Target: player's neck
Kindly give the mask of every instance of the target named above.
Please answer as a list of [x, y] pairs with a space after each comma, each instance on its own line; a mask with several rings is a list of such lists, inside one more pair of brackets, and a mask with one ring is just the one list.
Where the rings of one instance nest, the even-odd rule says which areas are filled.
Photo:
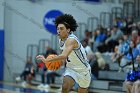
[[61, 38], [61, 41], [64, 41], [69, 37], [67, 36], [63, 38]]
[[73, 33], [69, 33], [68, 35], [63, 38], [61, 38], [61, 41], [66, 41], [66, 40], [69, 36], [69, 35]]

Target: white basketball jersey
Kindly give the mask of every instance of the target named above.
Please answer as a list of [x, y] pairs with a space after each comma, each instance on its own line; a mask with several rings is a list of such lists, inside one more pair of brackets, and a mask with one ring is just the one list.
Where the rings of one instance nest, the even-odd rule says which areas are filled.
[[[77, 48], [72, 50], [72, 51], [68, 57], [66, 61], [66, 68], [69, 68], [74, 70], [75, 71], [80, 72], [85, 71], [89, 71], [90, 70], [90, 66], [88, 62], [87, 56], [84, 48], [78, 39], [74, 34], [70, 34], [67, 39], [69, 38], [73, 38], [74, 39], [78, 42], [78, 46], [80, 47]], [[65, 47], [65, 41], [61, 41], [60, 39], [60, 48], [62, 51]]]

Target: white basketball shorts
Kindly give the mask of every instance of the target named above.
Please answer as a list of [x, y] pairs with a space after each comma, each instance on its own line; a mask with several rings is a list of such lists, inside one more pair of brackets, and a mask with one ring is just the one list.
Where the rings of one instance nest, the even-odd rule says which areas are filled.
[[91, 71], [79, 72], [77, 72], [71, 69], [67, 68], [66, 69], [64, 75], [64, 76], [68, 76], [72, 77], [79, 86], [79, 87], [84, 88], [88, 88], [90, 84], [91, 80]]

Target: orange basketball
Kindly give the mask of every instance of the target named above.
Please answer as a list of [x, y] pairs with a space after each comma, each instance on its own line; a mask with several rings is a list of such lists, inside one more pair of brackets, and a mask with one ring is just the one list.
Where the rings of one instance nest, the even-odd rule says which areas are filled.
[[[58, 70], [61, 66], [62, 62], [61, 61], [57, 61], [55, 62], [46, 62], [45, 65], [46, 66], [48, 70], [54, 70], [52, 71]], [[50, 59], [55, 57], [56, 56], [58, 55], [52, 54], [48, 56], [47, 59]]]

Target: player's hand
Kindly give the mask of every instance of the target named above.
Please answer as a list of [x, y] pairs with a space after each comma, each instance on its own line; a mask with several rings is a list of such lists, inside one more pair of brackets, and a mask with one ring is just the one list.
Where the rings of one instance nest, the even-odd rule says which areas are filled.
[[35, 58], [38, 60], [42, 60], [40, 61], [46, 62], [46, 60], [44, 56], [43, 55], [39, 55]]

